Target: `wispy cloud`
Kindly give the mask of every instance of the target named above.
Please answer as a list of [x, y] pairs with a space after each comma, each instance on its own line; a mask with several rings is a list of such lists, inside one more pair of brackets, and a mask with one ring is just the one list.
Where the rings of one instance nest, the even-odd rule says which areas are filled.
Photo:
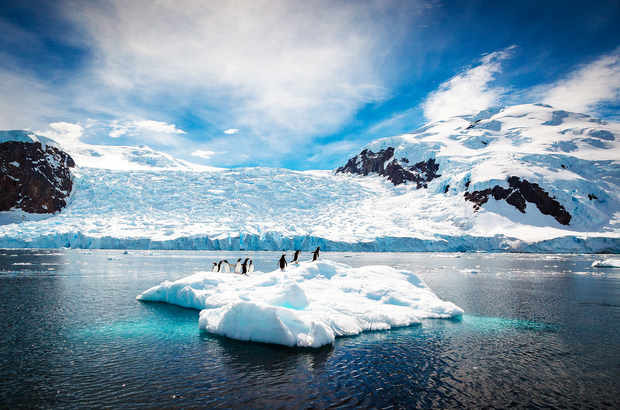
[[275, 147], [290, 149], [293, 142], [334, 131], [346, 121], [364, 104], [384, 98], [387, 94], [380, 70], [380, 62], [387, 40], [382, 21], [373, 18], [373, 9], [380, 13], [382, 6], [368, 2], [361, 8], [352, 3], [323, 1], [306, 3], [280, 1], [198, 2], [189, 0], [174, 2], [155, 2], [140, 0], [129, 2], [118, 0], [100, 7], [88, 2], [80, 8], [68, 11], [90, 35], [95, 57], [93, 74], [106, 88], [127, 93], [139, 93], [142, 101], [151, 102], [169, 98], [180, 104], [192, 103], [191, 109], [197, 114], [213, 119], [212, 113], [226, 111], [229, 117], [224, 119], [254, 131], [253, 136], [262, 136]]
[[618, 104], [620, 100], [620, 48], [612, 53], [604, 55], [592, 62], [582, 66], [570, 74], [566, 78], [549, 85], [535, 88], [530, 93], [533, 97], [553, 106], [561, 109], [578, 112], [594, 113], [604, 105], [608, 103]]
[[[0, 15], [1, 38], [0, 57], [0, 122], [3, 129], [22, 128], [43, 131], [71, 143], [134, 145], [144, 144], [178, 157], [223, 166], [255, 165], [296, 167], [320, 163], [319, 155], [346, 155], [347, 145], [324, 147], [324, 141], [355, 140], [361, 145], [372, 139], [399, 133], [421, 126], [422, 114], [428, 120], [472, 113], [496, 104], [544, 101], [564, 109], [593, 112], [618, 103], [620, 90], [619, 51], [613, 52], [579, 68], [563, 80], [532, 88], [543, 76], [530, 74], [536, 69], [526, 59], [533, 47], [527, 40], [517, 39], [523, 52], [509, 63], [527, 65], [503, 76], [514, 46], [484, 55], [458, 73], [457, 63], [473, 60], [489, 43], [468, 29], [481, 20], [470, 15], [445, 19], [454, 6], [431, 0], [290, 1], [276, 0], [194, 1], [108, 0], [104, 2], [66, 0], [49, 4], [54, 13], [45, 16], [45, 30], [38, 23], [1, 25], [16, 18], [12, 15]], [[540, 65], [555, 64], [549, 75], [565, 69], [571, 61], [583, 61], [584, 54], [567, 55], [554, 27], [553, 42], [541, 56]], [[425, 97], [427, 83], [445, 80], [443, 84]], [[502, 31], [488, 25], [483, 33]], [[523, 87], [516, 91], [505, 79]]]
[[86, 143], [96, 137], [101, 143], [101, 138], [105, 136], [115, 139], [123, 138], [123, 143], [131, 145], [139, 145], [143, 143], [155, 143], [171, 147], [187, 144], [183, 137], [177, 134], [187, 134], [183, 131], [176, 128], [174, 124], [150, 120], [114, 120], [106, 122], [89, 119], [83, 123], [56, 122], [49, 124], [49, 128], [35, 131], [37, 133], [51, 138], [59, 142], [62, 146], [69, 147]]
[[501, 71], [501, 62], [510, 57], [515, 45], [511, 47], [488, 54], [482, 57], [477, 61], [475, 66], [467, 69], [440, 85], [437, 90], [429, 94], [422, 106], [426, 118], [430, 120], [437, 120], [459, 115], [472, 114], [497, 104], [501, 96], [507, 91], [503, 88], [490, 86], [495, 74]]
[[492, 86], [495, 74], [501, 71], [501, 62], [510, 56], [513, 47], [486, 55], [481, 58], [476, 66], [468, 69], [440, 85], [437, 90], [429, 94], [422, 106], [426, 119], [436, 120], [458, 115], [471, 114], [506, 101], [513, 103], [543, 102], [562, 110], [594, 114], [604, 111], [607, 104], [617, 106], [620, 102], [620, 49], [603, 55], [588, 63], [579, 66], [563, 78], [550, 84], [538, 85], [515, 91], [498, 86]]
[[[62, 115], [62, 111], [53, 92], [46, 85], [41, 83], [38, 79], [22, 71], [18, 74], [4, 70], [0, 70], [0, 123], [3, 129], [22, 129], [26, 128], [39, 127], [47, 124], [46, 117], [55, 117]], [[0, 59], [5, 57], [0, 53]]]

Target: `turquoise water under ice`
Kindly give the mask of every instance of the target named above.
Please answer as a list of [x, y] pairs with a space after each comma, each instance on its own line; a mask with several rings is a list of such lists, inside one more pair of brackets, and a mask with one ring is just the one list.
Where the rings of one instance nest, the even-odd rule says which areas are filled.
[[466, 311], [465, 317], [452, 320], [426, 320], [420, 325], [336, 339], [336, 344], [318, 349], [301, 349], [232, 340], [198, 330], [198, 311], [159, 303], [136, 302], [135, 295], [165, 280], [174, 280], [210, 267], [215, 260], [252, 256], [258, 270], [274, 270], [280, 253], [147, 251], [26, 250], [0, 250], [0, 408], [8, 408], [374, 408], [507, 408], [549, 407], [554, 408], [620, 408], [620, 269], [591, 269], [592, 261], [603, 259], [602, 255], [325, 253], [321, 257], [357, 266], [383, 263], [417, 273], [440, 298], [454, 302]]

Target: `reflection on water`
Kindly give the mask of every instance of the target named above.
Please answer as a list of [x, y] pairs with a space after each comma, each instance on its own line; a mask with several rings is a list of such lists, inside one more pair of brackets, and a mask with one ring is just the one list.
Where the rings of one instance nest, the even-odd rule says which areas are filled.
[[449, 320], [424, 320], [420, 325], [336, 339], [335, 344], [318, 349], [302, 349], [233, 340], [198, 330], [198, 311], [165, 304], [136, 302], [135, 296], [151, 286], [210, 268], [213, 261], [251, 256], [258, 270], [274, 270], [278, 253], [208, 252], [41, 250], [0, 250], [0, 322], [5, 326], [0, 340], [0, 404], [12, 408], [52, 407], [57, 408], [111, 407], [142, 408], [231, 407], [254, 408], [376, 408], [380, 407], [429, 408], [582, 407], [619, 408], [620, 368], [620, 269], [598, 271], [590, 266], [600, 255], [446, 254], [322, 254], [326, 258], [357, 266], [384, 264], [415, 272], [443, 299], [452, 301], [467, 311], [465, 317]]

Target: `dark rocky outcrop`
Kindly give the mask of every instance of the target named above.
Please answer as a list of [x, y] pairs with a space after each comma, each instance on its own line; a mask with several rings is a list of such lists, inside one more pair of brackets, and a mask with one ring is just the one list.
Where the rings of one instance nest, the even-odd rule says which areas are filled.
[[389, 147], [376, 153], [370, 150], [365, 149], [355, 157], [350, 159], [345, 166], [341, 167], [336, 170], [336, 174], [341, 173], [346, 173], [359, 174], [365, 176], [371, 173], [377, 173], [382, 176], [384, 176], [395, 185], [398, 185], [409, 182], [415, 183], [418, 189], [427, 187], [427, 183], [436, 178], [441, 177], [437, 173], [439, 166], [433, 157], [427, 161], [422, 161], [413, 165], [409, 165], [409, 160], [405, 158], [399, 160], [394, 157], [394, 148]]
[[65, 198], [70, 195], [72, 188], [72, 182], [69, 168], [75, 166], [73, 159], [65, 152], [56, 147], [38, 142], [5, 141], [0, 144], [0, 203], [0, 211], [7, 211], [15, 208], [30, 213], [56, 213], [66, 206]]
[[464, 192], [465, 199], [474, 203], [474, 210], [478, 211], [482, 205], [486, 203], [491, 195], [496, 200], [504, 200], [508, 203], [516, 208], [524, 214], [527, 202], [535, 204], [541, 213], [553, 216], [560, 223], [564, 225], [569, 225], [571, 218], [570, 213], [553, 197], [552, 197], [537, 184], [519, 178], [515, 176], [508, 177], [509, 188], [504, 188], [496, 185], [492, 188], [488, 188], [482, 191]]

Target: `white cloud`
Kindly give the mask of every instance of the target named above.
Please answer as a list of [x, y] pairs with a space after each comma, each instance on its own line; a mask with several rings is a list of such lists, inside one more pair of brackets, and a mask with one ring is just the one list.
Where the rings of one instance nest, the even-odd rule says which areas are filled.
[[170, 147], [188, 146], [190, 143], [184, 138], [177, 134], [187, 134], [172, 124], [149, 120], [128, 120], [120, 119], [104, 122], [91, 119], [87, 119], [84, 123], [79, 123], [58, 122], [49, 124], [49, 129], [41, 131], [35, 131], [35, 133], [46, 136], [55, 140], [65, 147], [72, 147], [85, 144], [87, 140], [91, 143], [95, 140], [107, 136], [117, 139], [123, 137], [127, 139], [124, 143], [131, 145], [150, 144], [154, 143]]
[[498, 104], [500, 98], [506, 91], [500, 87], [490, 87], [489, 83], [494, 80], [494, 74], [501, 71], [501, 61], [509, 58], [515, 46], [485, 55], [478, 60], [478, 65], [464, 71], [447, 81], [441, 84], [437, 90], [429, 94], [426, 100], [422, 105], [425, 117], [430, 120], [437, 120], [459, 115], [472, 114], [484, 109]]
[[226, 134], [236, 134], [240, 131], [237, 129], [229, 129], [223, 132]]
[[168, 124], [165, 122], [161, 122], [149, 120], [144, 121], [134, 121], [133, 123], [137, 130], [144, 130], [163, 133], [167, 133], [172, 134], [170, 133], [186, 134], [186, 132], [176, 128], [174, 124]]
[[59, 143], [63, 147], [72, 147], [81, 144], [80, 138], [82, 137], [84, 129], [80, 124], [74, 124], [65, 122], [49, 123], [51, 130], [43, 131], [35, 131], [35, 134], [43, 135], [52, 139]]
[[[336, 133], [365, 105], [389, 97], [390, 89], [404, 75], [389, 58], [400, 56], [396, 52], [400, 40], [413, 37], [409, 23], [425, 17], [417, 14], [425, 0], [403, 3], [396, 0], [354, 2], [323, 0], [296, 2], [285, 0], [262, 0], [153, 2], [149, 0], [85, 2], [58, 2], [59, 14], [77, 36], [62, 38], [84, 52], [74, 66], [34, 66], [32, 73], [22, 64], [8, 64], [0, 49], [0, 122], [13, 128], [45, 129], [50, 122], [67, 121], [78, 123], [85, 129], [81, 139], [89, 143], [124, 144], [159, 144], [156, 148], [186, 158], [198, 148], [218, 152], [235, 148], [237, 155], [229, 159], [234, 162], [245, 155], [275, 165], [283, 158], [296, 157], [300, 146], [311, 149], [315, 139]], [[193, 130], [201, 128], [200, 135], [185, 136], [174, 125], [159, 122], [140, 124], [144, 118], [162, 118]], [[231, 124], [244, 133], [222, 134]], [[200, 141], [199, 146], [191, 146], [192, 139]], [[89, 126], [86, 116], [95, 119]]]
[[140, 121], [132, 121], [116, 119], [110, 122], [109, 126], [113, 129], [108, 135], [113, 138], [118, 138], [124, 135], [134, 135], [143, 131], [167, 134], [186, 134], [186, 132], [176, 128], [174, 124], [168, 124], [165, 122], [159, 122], [150, 120]]
[[620, 50], [616, 50], [614, 53], [603, 55], [593, 62], [583, 66], [568, 75], [567, 78], [547, 86], [534, 89], [531, 93], [539, 100], [558, 108], [570, 111], [589, 113], [595, 112], [598, 107], [608, 102], [613, 102], [617, 104], [620, 99]]
[[228, 152], [222, 151], [217, 151], [201, 150], [197, 150], [193, 152], [190, 155], [203, 158], [205, 159], [209, 159], [215, 155], [223, 155], [227, 153]]
[[[238, 124], [262, 137], [274, 147], [294, 147], [295, 141], [333, 132], [352, 117], [357, 110], [368, 102], [380, 100], [387, 96], [381, 65], [386, 51], [392, 43], [385, 19], [375, 18], [387, 5], [371, 2], [365, 3], [361, 6], [354, 3], [325, 1], [309, 2], [270, 1], [200, 2], [188, 0], [173, 2], [154, 2], [147, 0], [124, 1], [118, 0], [104, 6], [89, 2], [66, 12], [89, 33], [96, 59], [93, 63], [95, 80], [115, 95], [137, 93], [145, 101], [167, 101], [190, 105], [212, 121], [217, 117]], [[125, 129], [119, 128], [113, 135], [119, 135]]]

